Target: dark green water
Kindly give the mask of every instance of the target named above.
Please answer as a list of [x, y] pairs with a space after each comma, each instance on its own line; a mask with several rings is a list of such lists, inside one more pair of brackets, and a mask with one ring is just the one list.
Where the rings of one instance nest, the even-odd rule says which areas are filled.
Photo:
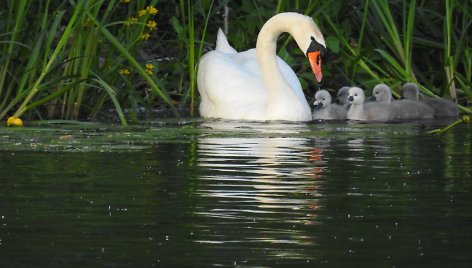
[[44, 266], [55, 267], [124, 267], [128, 266], [197, 267], [270, 267], [279, 266], [302, 267], [468, 267], [472, 262], [472, 132], [470, 126], [460, 126], [442, 136], [431, 136], [423, 133], [438, 126], [413, 123], [382, 125], [350, 124], [294, 124], [272, 123], [208, 122], [190, 120], [177, 122], [155, 122], [127, 129], [114, 126], [92, 125], [39, 125], [18, 129], [0, 127], [0, 267]]

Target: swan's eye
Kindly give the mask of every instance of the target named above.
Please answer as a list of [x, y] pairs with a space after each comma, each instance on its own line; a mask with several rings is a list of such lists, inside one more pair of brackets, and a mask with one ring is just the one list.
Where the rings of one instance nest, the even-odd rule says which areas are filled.
[[[322, 45], [316, 41], [316, 40], [312, 35], [311, 37], [311, 41], [310, 45], [307, 50], [306, 53], [307, 54], [311, 52], [314, 52], [319, 51], [321, 56], [324, 56], [326, 53], [326, 48]], [[318, 59], [321, 60], [321, 59], [322, 58]]]
[[355, 96], [358, 96], [358, 94], [355, 94]]

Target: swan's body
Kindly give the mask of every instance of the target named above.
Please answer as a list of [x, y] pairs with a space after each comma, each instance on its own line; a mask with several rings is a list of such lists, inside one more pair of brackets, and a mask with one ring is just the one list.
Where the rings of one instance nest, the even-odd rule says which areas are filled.
[[250, 120], [273, 120], [308, 121], [312, 119], [310, 108], [303, 93], [300, 83], [293, 70], [281, 59], [276, 54], [276, 42], [279, 35], [284, 32], [291, 33], [300, 48], [309, 55], [313, 70], [318, 80], [321, 80], [321, 63], [320, 52], [325, 46], [325, 41], [320, 31], [311, 18], [297, 13], [281, 13], [268, 20], [262, 28], [258, 36], [256, 48], [238, 53], [229, 44], [223, 32], [219, 29], [216, 49], [204, 55], [200, 60], [197, 80], [198, 88], [201, 96], [200, 113], [202, 117]]
[[315, 101], [314, 103], [315, 107], [313, 111], [313, 119], [318, 120], [346, 120], [347, 110], [344, 106], [333, 103], [331, 103], [331, 96], [329, 92], [325, 90], [319, 90], [315, 95]]
[[347, 119], [352, 120], [364, 121], [375, 122], [388, 122], [397, 120], [399, 111], [395, 108], [389, 105], [384, 103], [374, 102], [364, 102], [365, 98], [365, 95], [362, 89], [357, 87], [353, 87], [349, 89], [349, 96], [348, 100], [351, 105], [347, 114]]
[[403, 90], [402, 94], [404, 98], [416, 102], [423, 103], [428, 106], [433, 110], [433, 117], [457, 117], [460, 112], [457, 105], [452, 101], [440, 98], [429, 97], [425, 95], [420, 93], [418, 86], [414, 83], [407, 83], [403, 86]]
[[397, 100], [393, 100], [391, 90], [387, 85], [383, 84], [379, 84], [374, 87], [372, 95], [375, 99], [375, 101], [389, 105], [398, 110], [397, 119], [429, 119], [433, 118], [433, 109], [423, 103], [419, 102], [412, 101], [407, 99]]

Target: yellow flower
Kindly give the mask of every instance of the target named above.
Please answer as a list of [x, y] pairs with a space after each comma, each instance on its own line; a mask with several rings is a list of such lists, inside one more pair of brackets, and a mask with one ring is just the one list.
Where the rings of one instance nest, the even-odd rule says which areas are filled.
[[119, 70], [119, 73], [123, 75], [129, 75], [130, 74], [130, 70], [127, 68], [123, 68]]
[[125, 20], [124, 25], [128, 26], [136, 23], [137, 22], [137, 18], [133, 17], [130, 17], [126, 22]]
[[13, 117], [9, 117], [7, 120], [7, 126], [16, 126], [20, 127], [23, 126], [23, 121], [19, 118]]
[[144, 33], [141, 35], [141, 39], [144, 40], [148, 40], [150, 36], [150, 34], [148, 33]]
[[138, 11], [138, 16], [141, 17], [146, 15], [147, 13], [147, 12], [145, 9], [143, 10]]
[[150, 6], [149, 5], [146, 9], [149, 14], [154, 15], [158, 13], [158, 9], [154, 7]]
[[155, 21], [151, 20], [149, 22], [148, 20], [147, 27], [151, 30], [157, 27], [157, 23]]
[[150, 63], [147, 63], [145, 66], [145, 71], [148, 75], [152, 75], [154, 71], [154, 65]]

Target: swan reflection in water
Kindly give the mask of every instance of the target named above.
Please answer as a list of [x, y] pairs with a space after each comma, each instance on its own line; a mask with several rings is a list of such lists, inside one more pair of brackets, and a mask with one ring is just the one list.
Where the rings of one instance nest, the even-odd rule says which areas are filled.
[[[197, 241], [203, 243], [225, 243], [234, 242], [247, 243], [264, 242], [272, 244], [315, 244], [315, 239], [296, 226], [316, 225], [316, 211], [319, 207], [320, 194], [318, 190], [322, 183], [320, 179], [326, 163], [323, 159], [323, 149], [311, 147], [313, 138], [302, 135], [309, 130], [306, 124], [284, 123], [250, 123], [219, 121], [202, 123], [202, 127], [206, 128], [209, 135], [198, 139], [198, 165], [203, 173], [198, 179], [197, 195], [200, 203], [196, 205], [196, 215], [206, 218], [205, 225], [199, 227], [203, 230], [209, 230]], [[300, 257], [297, 252], [284, 252], [293, 257]]]

